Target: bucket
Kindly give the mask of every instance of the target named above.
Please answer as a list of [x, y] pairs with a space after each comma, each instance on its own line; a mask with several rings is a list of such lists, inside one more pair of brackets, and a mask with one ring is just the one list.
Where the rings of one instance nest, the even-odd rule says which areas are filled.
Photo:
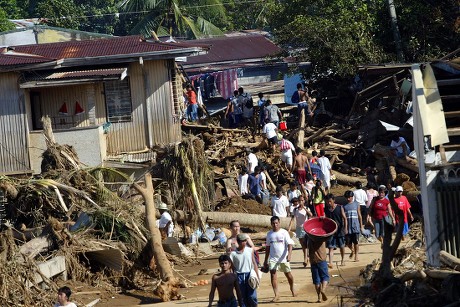
[[287, 130], [287, 125], [286, 121], [281, 121], [279, 124], [280, 130], [283, 131]]
[[326, 241], [336, 232], [338, 227], [335, 221], [329, 218], [322, 218], [317, 217], [307, 220], [303, 225], [304, 229], [310, 239], [317, 242], [322, 242]]

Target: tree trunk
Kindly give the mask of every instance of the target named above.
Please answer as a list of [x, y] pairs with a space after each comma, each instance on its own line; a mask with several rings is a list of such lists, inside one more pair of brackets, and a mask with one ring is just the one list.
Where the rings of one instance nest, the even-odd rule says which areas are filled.
[[346, 175], [335, 170], [334, 169], [333, 174], [335, 174], [338, 183], [339, 183], [347, 185], [352, 185], [354, 186], [357, 181], [360, 181], [363, 185], [367, 184], [367, 180], [359, 177], [354, 177]]
[[300, 112], [299, 125], [299, 131], [297, 141], [297, 147], [304, 149], [304, 143], [305, 129], [304, 131], [305, 125], [305, 109], [302, 108]]
[[[205, 217], [207, 223], [222, 224], [228, 224], [234, 220], [238, 220], [242, 226], [270, 227], [272, 226], [270, 222], [271, 216], [266, 215], [250, 214], [233, 213], [225, 212], [203, 212], [203, 216]], [[290, 218], [280, 218], [281, 227], [287, 229], [288, 225], [289, 227]]]
[[460, 259], [444, 251], [440, 251], [439, 255], [440, 261], [456, 271], [460, 271]]
[[145, 176], [145, 188], [136, 183], [133, 184], [134, 188], [143, 196], [145, 203], [147, 225], [151, 234], [151, 244], [153, 252], [153, 256], [157, 264], [157, 267], [162, 281], [160, 285], [155, 289], [155, 293], [164, 301], [169, 301], [173, 298], [177, 297], [178, 293], [178, 281], [174, 275], [169, 261], [162, 246], [160, 230], [156, 226], [156, 218], [155, 213], [156, 213], [154, 201], [154, 192], [151, 174], [147, 173]]
[[402, 46], [401, 38], [398, 25], [397, 24], [397, 17], [394, 2], [393, 0], [388, 0], [388, 5], [392, 28], [394, 41], [395, 41], [396, 51], [397, 57], [399, 62], [402, 63], [404, 62], [404, 56]]
[[268, 181], [270, 186], [273, 192], [274, 191], [276, 190], [276, 185], [275, 185], [267, 171], [265, 169], [264, 174], [266, 175], [267, 181]]

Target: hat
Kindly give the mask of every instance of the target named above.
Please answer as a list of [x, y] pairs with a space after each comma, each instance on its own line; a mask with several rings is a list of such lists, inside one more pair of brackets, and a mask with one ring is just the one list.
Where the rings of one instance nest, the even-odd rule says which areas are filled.
[[243, 233], [241, 233], [237, 235], [237, 241], [246, 241], [248, 239], [248, 235]]
[[395, 191], [398, 192], [402, 192], [403, 190], [402, 186], [397, 186]]
[[168, 210], [168, 209], [167, 205], [163, 202], [161, 202], [157, 205], [157, 209], [162, 210]]
[[387, 189], [385, 185], [379, 185], [378, 189], [380, 189], [378, 190], [382, 189], [386, 190]]
[[[253, 289], [257, 289], [259, 286], [260, 281], [260, 277], [261, 276], [257, 277], [257, 273], [253, 270], [251, 270], [250, 275], [248, 279], [248, 283], [251, 288]], [[260, 270], [259, 273], [261, 273]]]

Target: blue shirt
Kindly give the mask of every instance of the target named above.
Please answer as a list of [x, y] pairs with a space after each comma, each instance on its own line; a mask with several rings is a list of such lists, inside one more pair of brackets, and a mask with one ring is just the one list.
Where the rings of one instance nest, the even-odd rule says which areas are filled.
[[250, 174], [248, 178], [249, 189], [252, 195], [259, 196], [261, 192], [261, 184], [262, 178], [260, 175], [260, 174], [256, 177], [257, 176], [253, 173], [254, 174]]

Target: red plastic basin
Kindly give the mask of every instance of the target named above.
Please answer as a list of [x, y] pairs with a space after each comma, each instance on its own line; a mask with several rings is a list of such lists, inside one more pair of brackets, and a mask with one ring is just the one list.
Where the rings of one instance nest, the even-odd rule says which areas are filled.
[[337, 225], [335, 221], [329, 218], [322, 218], [316, 217], [308, 220], [303, 224], [303, 228], [309, 237], [310, 238], [315, 241], [325, 241], [334, 234], [337, 230]]

